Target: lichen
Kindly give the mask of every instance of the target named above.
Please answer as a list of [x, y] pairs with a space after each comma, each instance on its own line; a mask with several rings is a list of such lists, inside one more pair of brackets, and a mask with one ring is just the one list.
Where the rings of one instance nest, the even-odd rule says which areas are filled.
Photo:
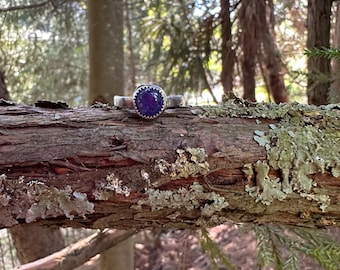
[[[324, 211], [331, 201], [327, 195], [314, 194], [312, 188], [316, 184], [311, 177], [311, 175], [328, 171], [335, 177], [340, 177], [340, 120], [339, 107], [333, 106], [323, 106], [319, 107], [295, 104], [291, 106], [287, 105], [282, 105], [285, 113], [281, 115], [281, 120], [278, 125], [270, 124], [270, 128], [267, 132], [256, 130], [254, 133], [254, 140], [267, 151], [267, 161], [263, 162], [258, 161], [254, 167], [256, 174], [256, 187], [246, 186], [246, 190], [252, 196], [257, 196], [256, 200], [268, 205], [275, 199], [282, 200], [288, 193], [296, 192], [305, 198], [317, 201], [320, 205], [320, 209]], [[280, 171], [281, 179], [271, 179], [268, 174], [270, 169]], [[249, 179], [249, 165], [244, 171]]]
[[[186, 211], [191, 211], [195, 209], [200, 209], [203, 216], [210, 216], [214, 213], [220, 211], [225, 208], [229, 205], [225, 200], [225, 198], [214, 192], [204, 192], [203, 186], [197, 182], [194, 182], [189, 189], [183, 188], [183, 187], [177, 190], [168, 190], [148, 189], [146, 192], [147, 198], [138, 201], [137, 205], [133, 205], [132, 208], [140, 210], [143, 205], [151, 207], [151, 211], [156, 211], [161, 210], [165, 208], [174, 209], [181, 209], [184, 207]], [[176, 213], [168, 216], [170, 218], [178, 217], [179, 213], [177, 211]]]
[[270, 168], [269, 167], [266, 161], [257, 161], [254, 167], [256, 174], [256, 186], [252, 186], [246, 185], [246, 190], [251, 197], [256, 197], [256, 202], [260, 201], [264, 204], [268, 205], [273, 202], [274, 199], [277, 199], [281, 201], [286, 198], [287, 194], [282, 191], [282, 184], [279, 178], [271, 179], [268, 174]]
[[163, 159], [156, 160], [156, 164], [155, 167], [160, 173], [165, 174], [169, 174], [172, 180], [173, 179], [186, 178], [190, 176], [195, 176], [204, 175], [209, 172], [209, 165], [206, 159], [207, 155], [205, 152], [204, 148], [191, 148], [189, 147], [185, 149], [176, 149], [177, 158], [174, 163], [170, 163]]
[[[86, 218], [86, 214], [93, 213], [94, 211], [94, 203], [89, 202], [86, 194], [74, 190], [68, 185], [62, 189], [47, 186], [45, 183], [35, 180], [25, 181], [24, 176], [21, 176], [16, 179], [7, 180], [6, 175], [2, 174], [0, 177], [0, 202], [1, 206], [5, 206], [12, 204], [11, 200], [24, 200], [20, 213], [16, 214], [15, 218], [19, 219], [24, 218], [27, 223], [36, 221], [38, 219], [42, 219], [64, 215], [69, 219], [73, 219], [77, 215]], [[24, 209], [25, 205], [29, 205], [27, 211]]]
[[122, 180], [121, 180], [113, 173], [111, 173], [107, 175], [105, 181], [100, 181], [97, 185], [96, 183], [96, 188], [93, 192], [93, 194], [96, 200], [107, 200], [110, 196], [111, 198], [112, 192], [113, 192], [117, 194], [121, 194], [126, 196], [126, 197], [130, 195], [131, 189], [127, 186], [122, 184]]
[[41, 182], [37, 181], [30, 181], [28, 184], [27, 194], [31, 203], [30, 207], [26, 213], [25, 219], [27, 223], [35, 221], [40, 218], [44, 219], [51, 217], [56, 217], [60, 215], [64, 215], [71, 220], [77, 215], [85, 218], [85, 215], [94, 212], [94, 204], [88, 201], [86, 194], [75, 191], [73, 191], [71, 187], [67, 186], [63, 189], [58, 189], [54, 187], [49, 187], [45, 184]]
[[4, 183], [6, 180], [7, 179], [5, 174], [1, 174], [3, 175], [0, 175], [0, 205], [3, 206], [7, 206], [9, 203], [11, 198], [7, 193], [5, 189], [5, 185]]
[[148, 188], [151, 184], [150, 177], [150, 175], [146, 170], [142, 169], [140, 172], [142, 178], [146, 183]]
[[282, 119], [288, 116], [291, 122], [301, 122], [301, 115], [308, 117], [316, 118], [319, 116], [329, 116], [333, 118], [335, 125], [338, 125], [340, 104], [332, 104], [319, 106], [294, 103], [282, 103], [278, 104], [265, 102], [261, 103], [250, 102], [239, 98], [233, 98], [229, 99], [225, 99], [223, 103], [212, 106], [211, 105], [203, 106], [191, 110], [193, 114], [203, 117], [211, 117], [226, 116], [242, 118], [253, 118], [258, 124], [259, 118], [272, 119]]

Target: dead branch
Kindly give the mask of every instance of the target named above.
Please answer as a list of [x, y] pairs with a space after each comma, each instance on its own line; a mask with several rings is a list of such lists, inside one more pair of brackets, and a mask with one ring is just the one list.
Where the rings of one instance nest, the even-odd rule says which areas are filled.
[[57, 269], [70, 270], [74, 269], [79, 266], [80, 266], [96, 255], [99, 254], [132, 236], [135, 233], [131, 231], [109, 230], [102, 231], [104, 232], [99, 232], [79, 241], [71, 246], [67, 247], [60, 251], [52, 254], [46, 257], [30, 263], [21, 266], [16, 269], [18, 270], [59, 270]]
[[316, 226], [339, 225], [340, 218], [339, 203], [340, 180], [339, 176], [340, 132], [339, 107], [335, 105], [320, 107], [301, 105], [252, 104], [236, 99], [219, 106], [181, 108], [168, 110], [160, 117], [151, 121], [141, 120], [134, 112], [120, 110], [107, 106], [71, 109], [41, 108], [7, 103], [0, 107], [0, 228], [33, 222], [46, 225], [98, 228], [139, 229], [159, 227], [193, 228], [217, 225], [226, 221], [243, 222], [292, 224], [304, 226]]

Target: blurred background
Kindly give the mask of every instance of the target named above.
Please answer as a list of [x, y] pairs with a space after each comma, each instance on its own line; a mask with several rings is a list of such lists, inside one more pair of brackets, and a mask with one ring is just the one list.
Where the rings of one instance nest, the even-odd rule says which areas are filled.
[[[316, 8], [325, 15], [320, 27], [324, 37], [320, 36], [314, 22], [307, 24], [308, 0], [259, 1], [187, 0], [164, 1], [160, 0], [118, 0], [112, 1], [52, 0], [48, 1], [28, 0], [0, 0], [0, 69], [5, 73], [7, 88], [13, 100], [30, 104], [40, 99], [55, 100], [63, 100], [72, 106], [86, 105], [89, 103], [90, 65], [89, 57], [117, 64], [108, 68], [111, 77], [120, 76], [123, 82], [110, 86], [111, 92], [124, 90], [125, 94], [131, 94], [137, 84], [149, 82], [159, 83], [169, 93], [186, 93], [199, 102], [219, 102], [223, 93], [233, 91], [239, 96], [260, 101], [274, 101], [281, 90], [283, 98], [276, 98], [277, 102], [289, 100], [283, 96], [288, 94], [290, 101], [307, 102], [307, 58], [304, 54], [307, 44], [308, 31], [314, 36], [314, 41], [310, 39], [308, 47], [337, 47], [339, 38], [336, 29], [338, 13], [336, 1], [321, 1], [326, 3]], [[318, 80], [332, 82], [330, 70], [317, 75]], [[279, 87], [275, 87], [274, 76]], [[96, 22], [100, 16], [104, 20]], [[93, 48], [93, 52], [89, 52], [89, 48]]]

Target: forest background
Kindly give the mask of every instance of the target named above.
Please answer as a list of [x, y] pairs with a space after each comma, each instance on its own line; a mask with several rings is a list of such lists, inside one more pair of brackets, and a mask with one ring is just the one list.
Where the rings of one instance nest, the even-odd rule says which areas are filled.
[[[115, 41], [121, 43], [124, 49], [124, 55], [111, 53], [113, 59], [124, 57], [124, 85], [115, 87], [123, 87], [126, 94], [131, 94], [138, 83], [155, 82], [163, 86], [168, 93], [186, 93], [199, 102], [220, 101], [223, 93], [232, 90], [240, 96], [259, 101], [275, 101], [275, 90], [284, 92], [277, 101], [286, 101], [288, 93], [291, 101], [306, 102], [307, 72], [307, 58], [304, 54], [307, 38], [307, 0], [271, 1], [150, 1], [117, 1], [124, 12], [120, 22], [124, 34]], [[73, 106], [88, 104], [89, 72], [89, 36], [86, 1], [2, 1], [0, 12], [0, 62], [7, 79], [7, 86], [13, 100], [30, 104], [39, 99], [56, 100], [61, 99]], [[271, 89], [271, 75], [284, 78], [279, 90]], [[337, 7], [333, 4], [331, 22], [334, 27], [336, 23]], [[318, 80], [330, 81], [329, 74], [318, 74]], [[333, 27], [331, 41], [336, 46], [335, 28]], [[120, 72], [112, 72], [112, 76]]]
[[[123, 50], [111, 50], [100, 49], [94, 57], [121, 64], [121, 69], [113, 68], [109, 70], [112, 78], [118, 78], [117, 82], [107, 86], [113, 91], [107, 96], [89, 95], [91, 66], [89, 61], [91, 44], [96, 42], [91, 38], [91, 24], [88, 20], [90, 5], [85, 1], [74, 1], [52, 0], [46, 1], [14, 0], [8, 1], [0, 0], [0, 64], [2, 85], [6, 85], [11, 99], [20, 103], [32, 104], [39, 100], [63, 100], [71, 106], [77, 106], [91, 104], [95, 101], [112, 103], [112, 96], [116, 93], [130, 94], [139, 83], [152, 82], [163, 86], [168, 94], [185, 94], [192, 103], [203, 104], [221, 102], [223, 93], [227, 94], [233, 91], [237, 95], [252, 101], [264, 101], [281, 102], [296, 101], [304, 103], [322, 104], [340, 102], [336, 85], [340, 69], [335, 59], [332, 67], [328, 58], [309, 61], [305, 49], [338, 47], [340, 36], [335, 25], [340, 24], [340, 12], [337, 1], [309, 1], [305, 0], [269, 1], [253, 1], [249, 0], [235, 1], [189, 1], [185, 0], [167, 1], [118, 0], [114, 2], [117, 9], [121, 11], [118, 16], [106, 15], [116, 20], [108, 22], [108, 28], [117, 29], [109, 34], [105, 34], [109, 40], [115, 40], [115, 47]], [[318, 22], [320, 28], [316, 28], [310, 16], [316, 11], [325, 12], [326, 20]], [[94, 80], [98, 88], [101, 79]], [[105, 13], [105, 7], [101, 12]]]

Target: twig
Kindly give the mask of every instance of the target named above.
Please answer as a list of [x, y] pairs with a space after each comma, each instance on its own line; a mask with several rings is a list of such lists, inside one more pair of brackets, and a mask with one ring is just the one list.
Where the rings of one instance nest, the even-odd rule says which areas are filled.
[[56, 269], [70, 270], [83, 264], [91, 258], [96, 255], [108, 249], [125, 240], [136, 233], [132, 231], [112, 230], [106, 230], [106, 231], [97, 233], [90, 236], [70, 246], [65, 248], [60, 251], [38, 260], [21, 266], [16, 269], [19, 270], [36, 270], [40, 269], [51, 270]]
[[35, 4], [27, 5], [11, 6], [6, 8], [2, 8], [0, 9], [0, 13], [2, 13], [6, 12], [22, 10], [29, 9], [39, 8], [49, 4], [51, 1], [52, 0], [48, 0], [43, 2]]

